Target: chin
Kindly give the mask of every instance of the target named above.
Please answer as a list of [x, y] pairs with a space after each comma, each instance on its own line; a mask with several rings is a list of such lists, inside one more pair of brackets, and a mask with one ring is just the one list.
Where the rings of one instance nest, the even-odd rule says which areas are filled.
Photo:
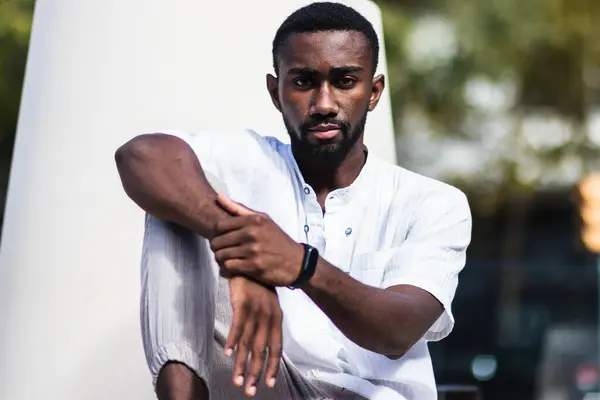
[[337, 163], [343, 160], [348, 151], [338, 144], [328, 144], [326, 145], [316, 146], [311, 149], [311, 157], [315, 159], [315, 161], [330, 163]]
[[337, 164], [343, 160], [347, 154], [349, 149], [348, 147], [349, 143], [342, 137], [337, 136], [327, 141], [314, 141], [306, 136], [301, 140], [294, 140], [294, 137], [290, 135], [292, 138], [292, 144], [296, 150], [296, 155], [306, 159], [310, 159], [317, 163], [330, 164]]
[[317, 154], [335, 154], [343, 152], [343, 150], [342, 146], [338, 143], [326, 143], [328, 144], [323, 144], [315, 146], [312, 147], [312, 153]]

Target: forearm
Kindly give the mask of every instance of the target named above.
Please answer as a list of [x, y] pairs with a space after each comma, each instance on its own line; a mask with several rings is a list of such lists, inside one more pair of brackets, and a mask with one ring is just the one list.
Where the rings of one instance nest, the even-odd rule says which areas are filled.
[[366, 285], [352, 278], [320, 257], [314, 276], [303, 289], [306, 293], [347, 337], [358, 345], [371, 351], [391, 357], [398, 357], [404, 354], [424, 332], [415, 332], [414, 326], [411, 322], [418, 307], [415, 300], [403, 294]]
[[128, 196], [146, 212], [160, 219], [176, 223], [209, 239], [213, 237], [215, 222], [228, 215], [216, 202], [217, 194], [209, 183], [199, 162], [192, 149], [182, 140], [172, 136], [160, 134], [138, 136], [119, 148], [114, 156], [124, 189]]

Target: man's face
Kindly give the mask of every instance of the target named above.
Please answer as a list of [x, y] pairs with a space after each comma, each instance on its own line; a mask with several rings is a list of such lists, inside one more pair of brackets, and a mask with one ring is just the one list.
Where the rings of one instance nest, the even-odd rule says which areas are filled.
[[372, 62], [371, 51], [366, 39], [360, 32], [344, 31], [324, 31], [324, 32], [292, 34], [281, 47], [279, 61], [279, 77], [268, 76], [268, 87], [275, 105], [281, 112], [295, 151], [304, 154], [333, 161], [342, 159], [362, 138], [367, 112], [375, 108], [384, 86], [383, 76], [372, 78]]

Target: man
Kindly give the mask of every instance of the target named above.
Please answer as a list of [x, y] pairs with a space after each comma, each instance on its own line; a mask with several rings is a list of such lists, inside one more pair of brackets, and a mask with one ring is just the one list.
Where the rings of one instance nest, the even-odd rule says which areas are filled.
[[451, 305], [470, 239], [471, 223], [468, 203], [460, 190], [376, 159], [362, 143], [367, 114], [375, 108], [384, 87], [384, 76], [376, 74], [379, 42], [371, 24], [353, 9], [336, 3], [314, 3], [293, 13], [280, 27], [273, 42], [274, 75], [267, 75], [267, 87], [276, 108], [281, 112], [291, 140], [291, 146], [250, 131], [228, 134], [167, 132], [138, 136], [117, 150], [116, 160], [125, 191], [148, 214], [143, 253], [142, 331], [147, 358], [159, 399], [229, 399], [255, 395], [264, 399], [436, 399], [436, 388], [426, 341], [443, 339], [453, 328]]

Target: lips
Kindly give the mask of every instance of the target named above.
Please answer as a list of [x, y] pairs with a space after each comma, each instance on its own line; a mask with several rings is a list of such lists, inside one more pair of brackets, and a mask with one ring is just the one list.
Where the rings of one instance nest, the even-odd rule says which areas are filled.
[[324, 140], [330, 139], [336, 136], [340, 131], [340, 126], [336, 124], [321, 124], [310, 128], [309, 130], [316, 138]]

